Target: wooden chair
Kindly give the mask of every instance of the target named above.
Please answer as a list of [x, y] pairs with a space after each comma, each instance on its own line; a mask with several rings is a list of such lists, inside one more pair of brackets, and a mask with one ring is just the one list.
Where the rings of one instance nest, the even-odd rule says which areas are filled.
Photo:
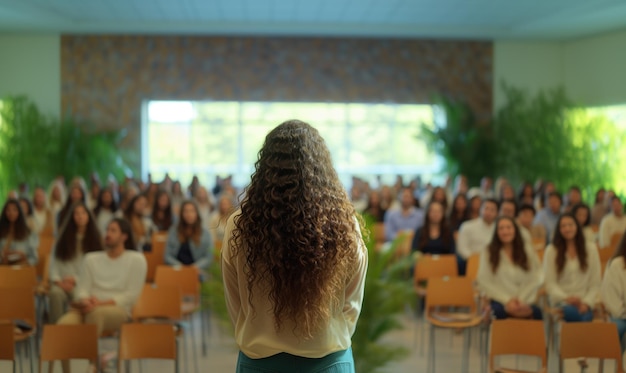
[[43, 329], [39, 370], [40, 373], [43, 371], [43, 363], [47, 361], [51, 370], [53, 362], [57, 360], [66, 361], [72, 359], [86, 359], [95, 364], [98, 369], [99, 362], [98, 339], [97, 329], [95, 324], [81, 324], [79, 325], [45, 325]]
[[546, 242], [545, 238], [539, 237], [534, 237], [532, 240], [532, 246], [537, 250], [544, 250], [546, 247]]
[[41, 281], [48, 280], [44, 276], [44, 272], [46, 271], [47, 267], [46, 259], [51, 255], [53, 246], [55, 241], [54, 236], [41, 234], [39, 237], [38, 256], [38, 262], [35, 267], [37, 276]]
[[151, 251], [143, 253], [146, 259], [147, 265], [147, 269], [146, 282], [153, 283], [155, 278], [156, 272], [156, 268], [161, 265], [165, 265], [164, 258], [167, 239], [167, 232], [157, 232], [152, 235], [151, 244]]
[[375, 245], [375, 249], [378, 251], [384, 245], [386, 241], [385, 232], [385, 227], [384, 223], [380, 222], [375, 222], [372, 228], [372, 236], [374, 240]]
[[21, 287], [0, 287], [0, 316], [0, 320], [6, 320], [10, 321], [17, 320], [22, 320], [27, 323], [33, 328], [29, 331], [23, 331], [18, 333], [14, 333], [14, 341], [18, 344], [23, 344], [28, 347], [31, 368], [31, 372], [34, 372], [34, 357], [35, 353], [34, 342], [37, 331], [36, 315], [34, 297], [31, 287]]
[[547, 350], [543, 322], [539, 320], [504, 319], [506, 320], [493, 320], [491, 324], [491, 331], [489, 357], [489, 373], [522, 373], [524, 371], [495, 367], [495, 357], [502, 355], [527, 355], [539, 357], [541, 361], [541, 367], [539, 372], [547, 372]]
[[12, 362], [12, 367], [13, 373], [16, 371], [15, 350], [14, 330], [14, 326], [12, 322], [8, 321], [0, 322], [0, 360], [8, 360]]
[[563, 323], [561, 331], [560, 356], [559, 359], [559, 372], [563, 372], [563, 360], [573, 358], [583, 358], [614, 359], [616, 363], [616, 372], [624, 373], [622, 362], [622, 353], [616, 325], [610, 322], [593, 322], [589, 323]]
[[182, 298], [180, 290], [176, 285], [172, 285], [165, 287], [160, 287], [149, 285], [145, 285], [140, 296], [134, 306], [132, 312], [132, 319], [138, 322], [150, 319], [163, 319], [173, 321], [177, 321], [182, 319], [182, 312], [180, 304]]
[[[193, 314], [200, 309], [201, 300], [199, 276], [195, 268], [189, 266], [177, 267], [172, 267], [163, 265], [156, 268], [155, 285], [160, 288], [173, 286], [178, 287], [182, 297], [180, 304], [183, 317], [188, 319], [190, 324], [189, 333], [194, 345], [196, 340], [194, 331], [195, 329], [192, 324]], [[201, 340], [203, 351], [206, 351], [206, 341], [204, 321], [204, 317], [200, 317], [200, 322]], [[196, 348], [192, 348], [193, 354], [196, 372], [198, 369], [198, 361], [196, 353]]]
[[599, 256], [601, 265], [601, 273], [603, 277], [604, 273], [604, 272], [609, 261], [613, 255], [615, 251], [609, 248], [599, 248], [598, 251]]
[[[417, 309], [421, 312], [423, 300], [427, 292], [428, 280], [432, 278], [450, 277], [454, 277], [458, 276], [458, 267], [456, 255], [452, 254], [444, 255], [425, 255], [421, 256], [417, 259], [414, 271], [414, 288], [417, 295]], [[420, 339], [420, 348], [422, 355], [424, 351], [424, 334], [422, 331]], [[415, 329], [415, 344], [417, 344], [418, 330], [418, 322], [416, 322]], [[420, 317], [416, 319], [419, 321]]]
[[419, 284], [431, 278], [442, 277], [454, 277], [458, 276], [458, 267], [456, 255], [452, 254], [447, 254], [445, 255], [423, 255], [417, 260], [414, 273], [414, 285], [418, 294], [425, 295], [426, 291], [426, 287]]
[[480, 253], [476, 253], [472, 255], [467, 259], [466, 272], [465, 276], [469, 278], [473, 282], [475, 282], [477, 277], [479, 267], [480, 259]]
[[[464, 345], [461, 371], [467, 373], [469, 368], [469, 346], [470, 338], [469, 331], [480, 324], [482, 320], [482, 316], [477, 313], [477, 307], [474, 292], [473, 284], [470, 278], [466, 277], [436, 277], [428, 279], [426, 298], [426, 309], [425, 316], [427, 321], [431, 326], [429, 343], [430, 348], [429, 365], [431, 372], [435, 372], [435, 328], [460, 329], [464, 331]], [[467, 312], [443, 312], [441, 309], [446, 307], [457, 307], [469, 309]]]
[[38, 286], [36, 268], [31, 266], [0, 266], [0, 288], [5, 287], [3, 288], [19, 287], [32, 289], [32, 295]]
[[122, 372], [122, 362], [127, 360], [153, 358], [154, 359], [172, 359], [175, 363], [175, 372], [178, 372], [177, 346], [175, 331], [173, 325], [163, 324], [145, 324], [131, 323], [122, 325], [119, 342], [118, 367], [118, 372]]

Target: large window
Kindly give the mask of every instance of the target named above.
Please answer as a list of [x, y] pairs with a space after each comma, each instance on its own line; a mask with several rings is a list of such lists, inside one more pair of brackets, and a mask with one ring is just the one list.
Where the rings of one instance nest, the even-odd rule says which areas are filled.
[[357, 176], [374, 182], [379, 175], [385, 182], [392, 182], [396, 175], [403, 175], [405, 180], [420, 175], [427, 180], [436, 176], [441, 167], [441, 160], [428, 150], [419, 137], [421, 123], [433, 123], [433, 113], [432, 106], [418, 105], [343, 103], [208, 102], [167, 101], [148, 101], [144, 109], [143, 148], [143, 172], [152, 174], [153, 180], [161, 180], [166, 173], [185, 184], [189, 182], [193, 175], [197, 175], [203, 184], [212, 185], [215, 176], [233, 175], [235, 184], [242, 187], [248, 183], [259, 151], [268, 132], [283, 121], [294, 118], [305, 120], [319, 130], [331, 152], [334, 164], [344, 184], [350, 185], [352, 176]]

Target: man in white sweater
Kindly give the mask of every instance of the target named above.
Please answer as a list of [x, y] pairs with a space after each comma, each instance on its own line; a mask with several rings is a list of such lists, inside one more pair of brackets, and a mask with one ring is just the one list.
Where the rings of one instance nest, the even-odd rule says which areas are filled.
[[103, 333], [116, 331], [129, 319], [132, 307], [140, 295], [145, 282], [147, 267], [145, 257], [135, 250], [130, 224], [125, 220], [117, 218], [110, 222], [107, 229], [105, 239], [105, 251], [92, 252], [87, 254], [84, 260], [84, 267], [74, 296], [75, 300], [72, 304], [72, 309], [59, 320], [57, 324], [79, 324], [83, 323], [96, 324], [99, 335]]
[[601, 222], [599, 232], [599, 248], [606, 248], [610, 246], [612, 237], [614, 234], [618, 234], [622, 235], [626, 229], [626, 216], [624, 216], [622, 201], [615, 195], [611, 200], [611, 212], [604, 217]]
[[472, 254], [479, 253], [486, 248], [492, 238], [495, 227], [494, 222], [498, 213], [498, 202], [493, 199], [485, 199], [482, 203], [479, 217], [465, 222], [460, 227], [456, 247], [459, 260], [459, 275], [465, 275], [465, 265], [467, 260]]

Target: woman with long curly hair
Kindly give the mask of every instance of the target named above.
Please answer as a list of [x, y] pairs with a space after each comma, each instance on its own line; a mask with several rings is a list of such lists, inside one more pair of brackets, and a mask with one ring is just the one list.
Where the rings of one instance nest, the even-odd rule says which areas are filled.
[[74, 291], [83, 268], [83, 259], [86, 253], [103, 250], [102, 239], [94, 217], [90, 212], [87, 205], [82, 202], [76, 202], [69, 211], [70, 218], [60, 235], [56, 243], [54, 252], [50, 262], [49, 274], [51, 285], [49, 296], [50, 310], [49, 314], [51, 323], [55, 323], [65, 313], [65, 305], [72, 301]]
[[291, 119], [269, 132], [260, 151], [253, 175], [239, 210], [232, 214], [227, 223], [222, 251], [222, 266], [227, 306], [235, 329], [236, 341], [240, 349], [237, 372], [245, 372], [260, 369], [276, 372], [292, 372], [295, 367], [304, 372], [355, 372], [350, 342], [361, 309], [367, 264], [367, 253], [361, 237], [361, 223], [332, 165], [330, 153], [318, 131], [306, 123]]
[[546, 248], [544, 259], [545, 286], [551, 304], [562, 309], [564, 320], [568, 322], [591, 321], [593, 317], [593, 308], [596, 302], [601, 284], [601, 265], [597, 247], [591, 242], [586, 241], [581, 228], [574, 213], [565, 213], [560, 216], [556, 226], [552, 244]]
[[601, 299], [610, 317], [611, 321], [617, 325], [618, 333], [622, 346], [622, 351], [626, 350], [626, 345], [624, 342], [624, 336], [626, 333], [626, 233], [622, 237], [611, 259], [606, 266], [603, 281], [601, 287]]
[[496, 220], [496, 227], [491, 241], [486, 249], [481, 254], [477, 279], [479, 287], [490, 300], [491, 309], [494, 317], [498, 319], [513, 318], [525, 318], [542, 319], [541, 310], [534, 303], [542, 280], [540, 262], [532, 246], [525, 243], [513, 218], [502, 216]]

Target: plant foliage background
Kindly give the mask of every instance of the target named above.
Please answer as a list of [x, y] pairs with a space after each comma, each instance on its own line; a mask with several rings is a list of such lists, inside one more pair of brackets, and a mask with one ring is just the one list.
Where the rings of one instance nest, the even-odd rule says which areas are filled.
[[453, 175], [460, 173], [467, 176], [471, 185], [478, 185], [481, 176], [497, 177], [502, 175], [515, 185], [525, 181], [533, 182], [538, 179], [551, 180], [563, 191], [571, 185], [579, 185], [588, 198], [600, 187], [623, 189], [626, 185], [620, 182], [620, 174], [626, 158], [626, 133], [606, 117], [576, 105], [566, 94], [562, 88], [548, 89], [535, 94], [503, 83], [502, 87], [505, 97], [505, 103], [496, 113], [492, 121], [488, 123], [478, 123], [470, 109], [464, 102], [439, 97], [433, 101], [442, 113], [433, 127], [423, 123], [420, 130], [429, 146], [445, 159], [447, 172]]
[[119, 180], [129, 171], [126, 161], [129, 153], [120, 149], [119, 145], [123, 137], [123, 133], [119, 131], [93, 132], [90, 123], [67, 118], [61, 119], [44, 115], [30, 99], [21, 96], [4, 98], [0, 107], [0, 180], [0, 196], [6, 196], [9, 190], [26, 181], [32, 186], [37, 184], [46, 187], [55, 177], [62, 176], [68, 181], [75, 176], [87, 177], [95, 172], [103, 180], [112, 175]]

